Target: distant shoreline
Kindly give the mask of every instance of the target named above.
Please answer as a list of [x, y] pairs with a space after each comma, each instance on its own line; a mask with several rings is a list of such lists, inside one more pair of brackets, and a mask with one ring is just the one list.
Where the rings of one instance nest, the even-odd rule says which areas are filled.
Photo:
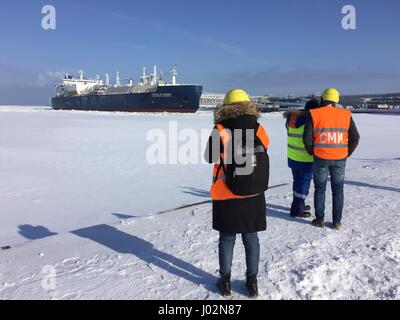
[[[379, 109], [355, 108], [353, 109], [349, 109], [352, 113], [357, 114], [374, 114], [395, 115], [400, 115], [400, 109]], [[9, 105], [0, 105], [0, 109], [4, 109], [1, 111], [7, 111], [7, 108], [12, 109], [28, 109], [41, 111], [48, 110], [46, 111], [54, 110], [49, 106], [31, 106]], [[202, 112], [206, 111], [211, 112], [215, 111], [216, 107], [214, 106], [207, 106], [203, 105], [197, 110]], [[262, 113], [282, 112], [286, 112], [292, 110], [297, 110], [293, 108], [281, 108], [279, 109], [273, 109]], [[74, 110], [76, 111], [85, 112], [84, 110]], [[121, 113], [117, 111], [114, 113]], [[97, 112], [103, 112], [101, 111], [94, 111]], [[127, 113], [125, 112], [120, 112], [123, 113]]]

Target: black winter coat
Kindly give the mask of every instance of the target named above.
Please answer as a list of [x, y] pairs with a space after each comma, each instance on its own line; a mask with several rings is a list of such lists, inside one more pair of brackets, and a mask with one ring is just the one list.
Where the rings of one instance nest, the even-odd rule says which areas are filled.
[[[266, 230], [266, 203], [264, 193], [254, 197], [241, 199], [234, 199], [213, 201], [213, 228], [218, 231], [222, 232], [237, 233], [252, 233]], [[258, 110], [254, 104], [230, 106], [223, 106], [220, 110], [215, 113], [215, 124], [221, 124], [230, 130], [239, 129], [255, 129], [259, 126], [257, 121], [260, 115]], [[220, 144], [220, 150], [214, 150], [212, 143], [212, 137], [210, 137], [205, 154], [206, 161], [213, 164], [219, 160], [219, 154], [223, 152], [223, 143]]]

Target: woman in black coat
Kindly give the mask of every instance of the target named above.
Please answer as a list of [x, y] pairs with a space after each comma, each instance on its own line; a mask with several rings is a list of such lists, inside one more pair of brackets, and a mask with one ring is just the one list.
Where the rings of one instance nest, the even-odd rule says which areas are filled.
[[[233, 253], [236, 238], [236, 234], [241, 233], [246, 253], [247, 278], [246, 283], [251, 297], [258, 296], [257, 280], [260, 250], [258, 232], [266, 230], [266, 203], [264, 193], [252, 196], [242, 198], [226, 196], [226, 199], [216, 200], [213, 196], [213, 228], [220, 232], [219, 249], [220, 277], [218, 281], [218, 287], [223, 295], [230, 295], [230, 282]], [[233, 90], [226, 95], [223, 106], [215, 112], [214, 117], [215, 127], [209, 139], [205, 155], [206, 159], [209, 163], [219, 163], [220, 159], [220, 154], [224, 152], [224, 143], [214, 143], [220, 138], [220, 134], [217, 129], [217, 125], [221, 125], [232, 132], [235, 130], [243, 130], [242, 136], [246, 135], [246, 130], [252, 129], [267, 150], [269, 139], [264, 129], [258, 122], [260, 116], [260, 112], [256, 105], [250, 101], [247, 94], [241, 90]], [[213, 185], [211, 193], [213, 195]]]

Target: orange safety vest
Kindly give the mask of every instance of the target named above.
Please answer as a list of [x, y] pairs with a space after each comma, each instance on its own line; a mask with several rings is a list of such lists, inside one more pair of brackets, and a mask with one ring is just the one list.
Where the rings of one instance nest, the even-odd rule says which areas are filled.
[[[213, 175], [213, 179], [211, 188], [210, 192], [212, 200], [224, 200], [233, 199], [248, 198], [256, 195], [244, 196], [240, 196], [236, 195], [230, 190], [225, 181], [225, 176], [224, 172], [227, 169], [227, 165], [224, 165], [225, 170], [220, 167], [220, 161], [214, 164]], [[225, 159], [225, 155], [224, 155], [227, 151], [232, 139], [230, 130], [226, 130], [221, 124], [217, 124], [217, 128], [222, 141], [224, 147], [224, 153], [221, 153], [220, 155], [223, 160]], [[259, 125], [256, 135], [260, 140], [266, 149], [269, 147], [270, 140], [262, 125]]]
[[351, 111], [331, 106], [327, 106], [310, 110], [313, 123], [314, 149], [314, 155], [319, 158], [329, 160], [340, 160], [348, 157], [348, 136], [351, 119]]

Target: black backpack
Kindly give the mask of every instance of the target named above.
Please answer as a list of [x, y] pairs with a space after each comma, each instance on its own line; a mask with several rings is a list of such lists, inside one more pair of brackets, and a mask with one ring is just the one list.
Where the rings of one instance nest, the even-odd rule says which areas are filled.
[[[268, 189], [269, 179], [269, 157], [265, 148], [261, 141], [256, 135], [259, 125], [258, 125], [250, 142], [249, 137], [242, 137], [241, 143], [234, 143], [233, 150], [231, 150], [232, 156], [232, 163], [227, 164], [225, 169], [224, 161], [221, 156], [220, 161], [220, 165], [218, 171], [222, 168], [224, 171], [226, 184], [235, 195], [242, 196], [256, 195], [264, 192]], [[243, 158], [247, 160], [243, 163], [237, 163], [237, 159], [243, 162]]]

